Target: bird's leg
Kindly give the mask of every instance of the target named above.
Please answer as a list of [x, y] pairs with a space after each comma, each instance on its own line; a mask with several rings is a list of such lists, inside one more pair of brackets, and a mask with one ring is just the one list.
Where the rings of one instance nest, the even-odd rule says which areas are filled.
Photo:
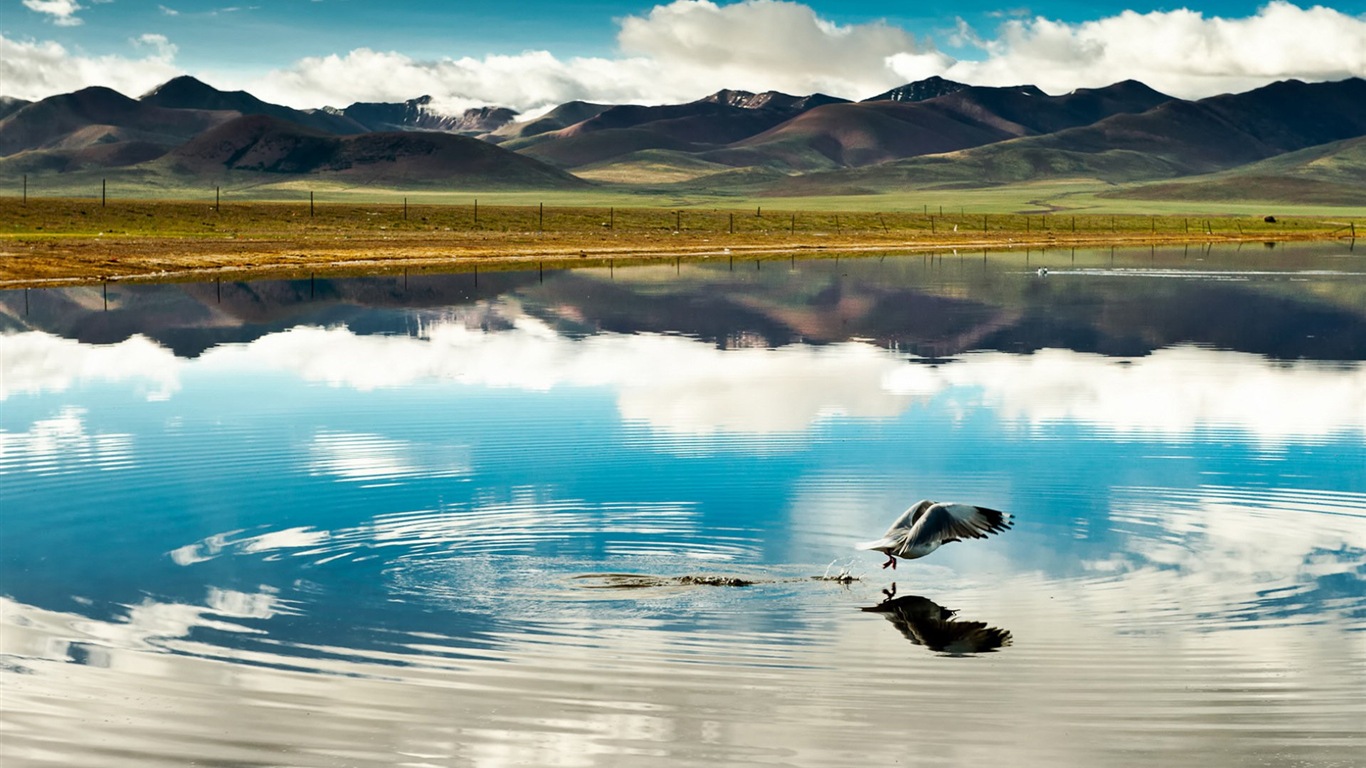
[[893, 555], [889, 554], [888, 559], [882, 566], [883, 570], [890, 566], [895, 571], [897, 564], [896, 559]]
[[892, 600], [895, 596], [897, 591], [896, 583], [892, 582], [889, 589], [883, 589], [882, 592], [884, 594], [885, 598], [884, 602]]

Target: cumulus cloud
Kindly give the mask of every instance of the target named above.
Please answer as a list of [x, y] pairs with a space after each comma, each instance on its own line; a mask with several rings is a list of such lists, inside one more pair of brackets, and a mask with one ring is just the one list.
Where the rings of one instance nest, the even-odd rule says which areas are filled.
[[530, 51], [517, 55], [420, 61], [400, 53], [358, 49], [342, 55], [303, 59], [288, 68], [270, 73], [248, 87], [295, 106], [339, 105], [358, 100], [403, 100], [425, 92], [449, 109], [496, 102], [529, 112], [574, 99], [651, 104], [691, 100], [723, 88], [772, 89], [801, 94], [822, 92], [858, 100], [903, 83], [935, 75], [983, 86], [1033, 83], [1054, 94], [1134, 78], [1179, 97], [1194, 98], [1248, 89], [1286, 78], [1320, 81], [1366, 75], [1366, 18], [1319, 6], [1304, 8], [1277, 0], [1245, 18], [1210, 17], [1188, 10], [1141, 14], [1129, 11], [1093, 21], [1067, 23], [1042, 17], [1009, 19], [986, 35], [962, 23], [944, 42], [980, 50], [980, 59], [956, 59], [934, 45], [886, 22], [838, 26], [801, 3], [759, 0], [720, 5], [708, 0], [680, 0], [620, 21], [619, 57], [562, 59], [547, 51]]
[[78, 26], [84, 21], [75, 15], [85, 7], [74, 0], [23, 0], [23, 5], [33, 11], [50, 16], [50, 21], [59, 26]]
[[677, 0], [642, 15], [623, 18], [618, 40], [622, 56], [611, 58], [580, 57], [561, 60], [548, 51], [422, 61], [397, 53], [360, 48], [343, 55], [307, 58], [286, 69], [265, 75], [251, 90], [288, 103], [344, 105], [353, 101], [395, 101], [429, 93], [439, 106], [448, 110], [493, 103], [530, 111], [576, 99], [622, 103], [662, 103], [694, 100], [722, 88], [772, 89], [798, 93], [822, 92], [866, 95], [889, 87], [900, 77], [888, 64], [892, 55], [921, 48], [909, 33], [883, 23], [841, 26], [822, 19], [808, 6], [775, 0], [754, 0], [722, 6], [706, 0]]
[[0, 92], [7, 96], [35, 100], [95, 85], [109, 87], [129, 95], [140, 94], [184, 72], [174, 61], [177, 49], [165, 36], [148, 34], [131, 41], [135, 56], [118, 55], [88, 56], [73, 52], [54, 41], [26, 41], [10, 39], [0, 35]]
[[1281, 0], [1275, 0], [1247, 18], [1208, 17], [1188, 9], [1141, 14], [1131, 11], [1098, 20], [1069, 24], [1040, 17], [1005, 22], [994, 39], [984, 39], [965, 29], [963, 35], [987, 54], [981, 61], [956, 61], [934, 72], [939, 63], [913, 53], [893, 55], [890, 66], [907, 80], [935, 74], [974, 84], [993, 85], [1032, 83], [1050, 92], [1065, 92], [1078, 87], [1098, 87], [1132, 77], [1175, 96], [1194, 98], [1249, 89], [1288, 77], [1320, 82], [1366, 75], [1366, 16], [1353, 16], [1320, 5], [1305, 9]]
[[[826, 20], [805, 4], [783, 0], [747, 0], [725, 4], [704, 0], [677, 0], [620, 20], [616, 56], [563, 58], [543, 49], [514, 54], [417, 59], [402, 52], [363, 48], [300, 59], [289, 66], [255, 74], [197, 74], [220, 88], [244, 88], [268, 100], [297, 107], [344, 106], [357, 101], [400, 101], [427, 94], [443, 112], [496, 103], [533, 114], [574, 99], [614, 103], [658, 104], [694, 100], [722, 88], [828, 94], [857, 99], [933, 74], [978, 85], [1035, 84], [1054, 94], [1133, 78], [1176, 96], [1194, 98], [1248, 89], [1286, 78], [1320, 81], [1366, 75], [1366, 15], [1275, 0], [1248, 17], [1224, 18], [1189, 10], [1132, 12], [1076, 23], [1007, 14], [996, 29], [981, 31], [961, 22], [939, 42], [978, 53], [956, 59], [931, 41], [883, 21], [843, 25]], [[127, 56], [84, 57], [53, 42], [1, 41], [0, 71], [7, 94], [32, 99], [97, 83], [138, 94], [179, 73], [175, 46], [164, 37], [158, 45], [144, 36]], [[76, 19], [76, 0], [25, 0], [60, 19]]]

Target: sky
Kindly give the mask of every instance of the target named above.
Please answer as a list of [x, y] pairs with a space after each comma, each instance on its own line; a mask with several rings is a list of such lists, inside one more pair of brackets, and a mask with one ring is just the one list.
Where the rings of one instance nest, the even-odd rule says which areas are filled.
[[1208, 0], [1184, 6], [1045, 0], [999, 8], [982, 0], [939, 3], [880, 0], [676, 0], [664, 3], [624, 0], [579, 2], [459, 0], [262, 0], [230, 6], [230, 0], [0, 0], [0, 95], [33, 100], [98, 84], [136, 97], [176, 75], [190, 74], [222, 90], [245, 89], [266, 100], [301, 108], [342, 107], [358, 101], [401, 101], [428, 94], [443, 112], [495, 103], [533, 115], [569, 100], [643, 104], [691, 101], [723, 88], [866, 98], [901, 84], [935, 75], [976, 85], [1034, 84], [1053, 94], [1135, 78], [1174, 96], [1193, 98], [1243, 91], [1286, 78], [1321, 81], [1366, 75], [1366, 0], [1337, 0], [1329, 5]]

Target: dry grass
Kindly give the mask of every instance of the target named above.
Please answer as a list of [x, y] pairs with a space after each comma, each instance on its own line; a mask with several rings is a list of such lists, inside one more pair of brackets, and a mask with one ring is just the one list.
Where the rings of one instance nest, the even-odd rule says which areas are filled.
[[0, 198], [0, 284], [11, 287], [128, 279], [165, 280], [219, 274], [335, 273], [373, 271], [409, 266], [430, 267], [649, 259], [734, 254], [765, 254], [1082, 246], [1215, 241], [1320, 239], [1344, 235], [1344, 223], [1305, 218], [1283, 219], [1274, 223], [1251, 218], [1196, 219], [1187, 217], [971, 214], [946, 216], [903, 213], [697, 209], [506, 206], [407, 206], [388, 204], [332, 204], [311, 206], [307, 203], [235, 203], [221, 207], [191, 202], [69, 200]]

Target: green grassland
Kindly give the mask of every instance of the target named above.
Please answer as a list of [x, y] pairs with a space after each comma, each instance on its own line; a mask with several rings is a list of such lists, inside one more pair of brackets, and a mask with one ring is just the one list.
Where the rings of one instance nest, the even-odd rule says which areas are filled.
[[[588, 186], [569, 190], [485, 189], [455, 185], [428, 185], [397, 188], [322, 177], [281, 177], [276, 174], [231, 173], [213, 183], [195, 183], [146, 169], [83, 171], [27, 178], [26, 193], [29, 199], [62, 198], [124, 200], [176, 200], [209, 203], [294, 202], [351, 205], [453, 205], [480, 205], [697, 209], [826, 212], [1004, 214], [1144, 215], [1198, 217], [1301, 216], [1363, 221], [1366, 206], [1348, 181], [1356, 170], [1340, 160], [1331, 161], [1337, 178], [1296, 175], [1259, 176], [1233, 172], [1154, 183], [1109, 183], [1090, 178], [1059, 178], [986, 186], [908, 178], [903, 185], [881, 182], [867, 185], [812, 176], [784, 177], [762, 168], [713, 172], [714, 166], [697, 162], [677, 163], [664, 154], [633, 157], [626, 166], [594, 168], [590, 175], [604, 179]], [[22, 177], [0, 176], [0, 195], [19, 197], [26, 192]], [[671, 175], [685, 180], [672, 183], [649, 183]]]

